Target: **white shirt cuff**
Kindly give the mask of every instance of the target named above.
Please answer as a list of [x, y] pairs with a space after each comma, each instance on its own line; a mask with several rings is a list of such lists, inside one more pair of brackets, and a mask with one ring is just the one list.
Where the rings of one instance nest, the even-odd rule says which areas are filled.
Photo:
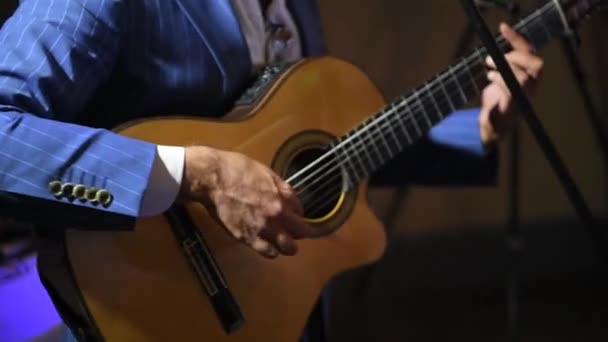
[[148, 188], [144, 194], [141, 207], [140, 214], [141, 217], [158, 215], [169, 209], [176, 199], [178, 195], [181, 185], [185, 160], [185, 148], [180, 146], [171, 146], [157, 145], [157, 155], [155, 159], [148, 184]]

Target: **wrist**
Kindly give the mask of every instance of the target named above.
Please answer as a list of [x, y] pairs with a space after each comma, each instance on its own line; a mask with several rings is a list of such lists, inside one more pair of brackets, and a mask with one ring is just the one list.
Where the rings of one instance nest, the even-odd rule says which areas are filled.
[[185, 148], [185, 158], [183, 179], [180, 190], [180, 198], [187, 200], [196, 200], [201, 201], [208, 197], [209, 193], [217, 184], [219, 164], [219, 155], [216, 149], [205, 146], [195, 145], [197, 146], [190, 146]]

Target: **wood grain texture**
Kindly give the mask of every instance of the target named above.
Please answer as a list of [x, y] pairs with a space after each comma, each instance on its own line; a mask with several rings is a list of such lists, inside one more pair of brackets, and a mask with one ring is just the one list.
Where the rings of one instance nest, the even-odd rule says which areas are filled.
[[[67, 248], [74, 272], [86, 304], [107, 341], [297, 341], [315, 301], [330, 278], [342, 271], [377, 260], [384, 252], [386, 241], [384, 229], [368, 208], [366, 200], [366, 183], [361, 183], [354, 210], [341, 229], [326, 237], [303, 241], [297, 256], [267, 260], [233, 239], [213, 220], [200, 205], [190, 205], [188, 209], [208, 243], [243, 311], [247, 323], [230, 338], [224, 334], [206, 295], [178, 246], [164, 217], [140, 219], [132, 232], [100, 232], [70, 231], [67, 235]], [[330, 57], [302, 62], [291, 69], [273, 87], [247, 118], [228, 122], [195, 118], [161, 118], [133, 123], [120, 129], [121, 134], [157, 143], [179, 145], [202, 144], [241, 152], [269, 166], [279, 147], [292, 136], [306, 130], [321, 130], [337, 135], [344, 133], [384, 105], [384, 101], [377, 89], [362, 72], [350, 64]]]

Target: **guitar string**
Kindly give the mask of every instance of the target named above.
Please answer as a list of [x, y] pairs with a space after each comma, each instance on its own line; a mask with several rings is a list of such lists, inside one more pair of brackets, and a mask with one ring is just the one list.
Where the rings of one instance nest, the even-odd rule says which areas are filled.
[[[336, 185], [335, 181], [339, 181], [342, 177], [341, 173], [333, 173], [333, 179], [325, 177], [333, 171], [336, 170], [339, 172], [342, 171], [342, 166], [348, 171], [347, 165], [343, 162], [337, 162], [341, 165], [336, 166], [331, 170], [324, 175], [319, 178], [317, 178], [312, 182], [313, 184], [318, 182], [321, 180], [326, 179], [324, 183], [317, 188], [327, 190], [327, 186], [333, 185], [329, 190], [333, 191], [330, 195], [334, 194], [333, 198], [334, 197], [340, 193], [335, 194], [335, 190], [339, 190], [342, 184], [338, 184], [338, 189], [336, 189]], [[306, 203], [306, 207], [314, 209], [315, 204], [324, 198], [315, 195], [318, 195], [313, 192], [312, 193], [305, 194], [302, 197], [302, 201]], [[386, 127], [380, 127], [384, 130], [388, 129], [395, 131], [394, 125], [394, 118], [390, 117], [386, 117], [379, 120], [380, 121], [384, 120], [384, 122], [379, 122], [379, 123]], [[378, 130], [380, 134], [372, 133], [372, 137], [368, 136], [363, 137], [369, 141], [359, 141], [355, 144], [348, 146], [351, 150], [360, 147], [356, 145], [364, 144], [370, 141], [373, 143], [377, 137], [373, 137], [373, 135], [382, 135], [383, 133]], [[466, 91], [471, 90], [469, 89], [476, 86], [468, 82], [466, 85], [466, 89], [462, 87], [462, 90]], [[389, 152], [391, 157], [395, 154], [389, 146], [385, 150]], [[314, 197], [317, 199], [311, 203], [307, 197]], [[446, 105], [447, 101], [444, 100], [440, 102], [442, 105]], [[323, 204], [323, 205], [316, 208], [317, 210], [324, 207], [327, 203]], [[382, 158], [385, 156], [380, 153], [378, 156]], [[472, 77], [478, 77], [481, 75], [479, 73]], [[307, 188], [309, 188], [312, 184], [308, 184]], [[403, 123], [397, 123], [397, 125], [401, 125]], [[328, 202], [334, 199], [330, 198]], [[401, 120], [401, 117], [396, 119]], [[379, 152], [378, 148], [375, 149]], [[310, 214], [317, 212], [315, 211]], [[362, 149], [357, 149], [360, 151]], [[484, 74], [485, 72], [480, 73]]]
[[[394, 132], [398, 128], [394, 128], [394, 121], [394, 117], [390, 117], [390, 112], [389, 115], [384, 115], [386, 116], [378, 119], [378, 124], [384, 126], [379, 128], [378, 131], [381, 133], [372, 133], [372, 135], [380, 135], [383, 133], [379, 129], [386, 130], [387, 127]], [[340, 180], [341, 176], [341, 173], [334, 173], [334, 179], [327, 179], [324, 185], [317, 188], [327, 189], [324, 187], [329, 183], [331, 183], [336, 180]], [[325, 176], [331, 173], [332, 171], [337, 170], [341, 171], [342, 167], [348, 169], [344, 163], [345, 162], [339, 162], [338, 161], [339, 165], [335, 166], [328, 172], [326, 172]], [[366, 141], [359, 141], [354, 144], [347, 146], [348, 149], [362, 151], [358, 148], [361, 144], [365, 145]], [[539, 20], [538, 16], [543, 13], [538, 12], [535, 18], [531, 16], [527, 18], [528, 22], [527, 24], [522, 21], [523, 24], [527, 25], [537, 20]], [[440, 103], [444, 107], [451, 100], [442, 100], [440, 101], [435, 101], [438, 108]], [[477, 50], [476, 53], [464, 59], [479, 58], [478, 54], [482, 52], [481, 50]], [[305, 198], [308, 196], [302, 196], [302, 201], [308, 204], [307, 207], [312, 207], [314, 203], [308, 203], [308, 198]], [[318, 199], [314, 202], [318, 202], [321, 197], [317, 197], [315, 193], [310, 193], [307, 195], [316, 197]], [[369, 135], [363, 138], [373, 142], [374, 137], [369, 137]], [[476, 85], [469, 83], [465, 85], [469, 87], [468, 90]], [[322, 176], [316, 179], [316, 183], [321, 179], [325, 179], [326, 177]], [[393, 154], [395, 153], [387, 146], [386, 150]], [[542, 28], [535, 27], [536, 30], [541, 30]], [[428, 105], [428, 103], [433, 103], [433, 101], [426, 101]], [[307, 188], [303, 189], [304, 190], [308, 188], [312, 184], [308, 184]], [[478, 74], [473, 77], [479, 77], [480, 75]], [[397, 120], [402, 120], [402, 118], [398, 117]], [[529, 34], [533, 35], [533, 33], [529, 31]], [[465, 89], [461, 87], [462, 90], [466, 90]], [[411, 124], [408, 126], [412, 127]], [[452, 96], [454, 93], [452, 91]], [[397, 123], [400, 125], [402, 123]], [[334, 199], [330, 199], [330, 201], [332, 200]], [[440, 78], [436, 79], [439, 80]], [[420, 108], [415, 108], [418, 109]]]
[[[366, 131], [367, 129], [371, 129], [374, 124], [373, 124], [357, 132], [352, 136], [349, 137], [336, 146], [303, 169], [291, 176], [288, 182], [292, 182], [296, 178], [300, 176], [327, 157], [332, 154], [337, 150], [343, 147], [342, 145], [346, 145], [347, 143]], [[552, 7], [553, 3], [547, 3], [542, 8], [537, 10], [527, 18], [523, 20], [514, 27], [517, 31], [522, 28], [519, 26], [525, 26], [532, 22], [537, 20], [542, 15], [547, 13], [548, 7]], [[462, 67], [467, 67], [470, 59], [473, 58], [478, 59], [480, 53], [485, 53], [485, 49], [478, 49], [473, 54], [465, 58], [455, 66], [451, 67], [452, 71]], [[395, 110], [403, 109], [405, 103], [400, 103], [391, 108], [387, 111], [383, 113], [378, 113], [383, 115], [385, 120], [388, 115], [394, 114]], [[310, 178], [316, 173], [322, 171], [322, 167], [314, 172], [294, 186], [294, 188], [299, 188], [301, 184], [306, 181], [306, 178]], [[434, 84], [431, 84], [431, 88], [437, 87], [436, 81], [448, 76], [445, 74], [437, 77]], [[499, 37], [499, 44], [505, 43], [503, 37]], [[421, 108], [418, 104], [416, 107], [408, 108], [417, 110]], [[413, 118], [410, 114], [409, 118]], [[382, 117], [378, 119], [383, 119]]]
[[[316, 160], [300, 171], [289, 178], [288, 183], [291, 182], [306, 171], [311, 168], [330, 155], [334, 155], [336, 151], [345, 150], [343, 145], [347, 145], [346, 149], [356, 150], [357, 146], [366, 143], [360, 139], [348, 147], [347, 143], [368, 130], [378, 125], [390, 119], [390, 116], [395, 114], [395, 110], [400, 115], [399, 110], [404, 108], [409, 109], [412, 113], [403, 119], [418, 119], [428, 117], [424, 111], [421, 116], [413, 112], [424, 108], [424, 104], [418, 104], [414, 106], [406, 106], [413, 94], [383, 113], [372, 123], [341, 142]], [[546, 13], [549, 8], [554, 4], [550, 2], [517, 24], [514, 29], [519, 30], [523, 27], [543, 18], [539, 17]], [[471, 59], [479, 60], [481, 54], [485, 54], [485, 49], [481, 48], [477, 48], [470, 56], [464, 58], [454, 66], [450, 68], [456, 73], [459, 73], [463, 67], [471, 69], [469, 65]], [[314, 177], [317, 173], [322, 172], [326, 166], [323, 166], [309, 174], [302, 180], [292, 187], [297, 190], [302, 185], [310, 178]], [[437, 88], [443, 86], [436, 82], [448, 76], [446, 71], [431, 82], [435, 84], [428, 83], [430, 89], [438, 90]], [[498, 37], [499, 44], [505, 44], [504, 37]], [[451, 97], [459, 92], [451, 92]], [[433, 101], [419, 101], [420, 102], [433, 103]], [[447, 101], [440, 101], [444, 106]], [[407, 128], [413, 127], [410, 123]], [[335, 167], [344, 166], [342, 164]], [[358, 149], [361, 151], [366, 149]]]
[[[304, 193], [301, 197], [306, 209], [308, 210], [309, 217], [316, 217], [314, 215], [341, 195], [342, 186], [341, 179], [343, 175], [341, 173], [343, 167], [348, 171], [348, 163], [338, 162], [342, 167], [335, 167], [324, 175], [312, 182], [313, 184], [308, 184], [307, 189], [312, 185], [324, 179], [326, 180], [322, 183], [315, 188], [328, 192], [322, 196], [318, 196], [318, 191], [313, 191], [308, 193]], [[389, 125], [388, 129], [399, 129], [397, 128], [392, 128], [396, 125], [391, 126], [391, 121], [395, 118], [390, 118], [383, 123], [385, 130]], [[465, 91], [471, 90], [475, 86], [469, 82], [463, 89]], [[357, 149], [361, 144], [365, 144], [365, 142], [360, 141], [350, 149]], [[482, 72], [473, 77], [478, 77], [485, 73]], [[317, 205], [320, 201], [324, 201], [321, 205]], [[366, 137], [368, 141], [374, 139]], [[330, 173], [333, 171], [337, 171], [332, 174]], [[314, 201], [310, 201], [311, 197]], [[390, 150], [388, 147], [386, 150]]]
[[[455, 66], [451, 68], [452, 70], [457, 69], [461, 67], [467, 67], [469, 63], [469, 59], [473, 58], [475, 59], [479, 59], [481, 53], [484, 53], [484, 49], [480, 49], [478, 48], [475, 52], [475, 53], [470, 56], [466, 58]], [[346, 143], [349, 142], [348, 140], [356, 138], [356, 136], [355, 135], [362, 134], [366, 129], [371, 129], [374, 124], [373, 122], [372, 124], [368, 126], [365, 130], [361, 130], [357, 132], [352, 136], [347, 139], [343, 141], [337, 146], [336, 146], [330, 151], [326, 154], [330, 154], [342, 147], [341, 145]], [[393, 105], [393, 108], [383, 113], [379, 113], [386, 117], [396, 110], [402, 109], [407, 102], [409, 102], [407, 98], [403, 102], [396, 105]], [[544, 12], [542, 8], [541, 10], [536, 10], [538, 11], [534, 14], [528, 17], [527, 19], [533, 19], [528, 21], [532, 22], [538, 18], [535, 17], [537, 17]], [[421, 106], [417, 104], [416, 106], [412, 107], [408, 106], [408, 110], [409, 109], [419, 110]], [[448, 77], [446, 72], [444, 74], [437, 78], [435, 81], [441, 80], [442, 77]], [[523, 20], [520, 24], [523, 24], [520, 26], [523, 26], [528, 25], [527, 20]], [[437, 85], [436, 83], [431, 85], [431, 89], [437, 90]], [[499, 44], [505, 43], [501, 36], [499, 39]], [[294, 187], [297, 188], [301, 185], [299, 184], [295, 184]], [[298, 175], [294, 175], [290, 178], [294, 179]], [[323, 159], [324, 155], [318, 159]], [[418, 118], [423, 117], [425, 116], [418, 116]], [[432, 101], [428, 101], [427, 103], [428, 105], [428, 102], [432, 103]], [[299, 171], [300, 175], [303, 172]], [[377, 122], [381, 120], [376, 120], [376, 124]], [[417, 96], [417, 93], [413, 94]], [[383, 119], [381, 116], [379, 119]], [[320, 169], [316, 170], [320, 172]], [[317, 160], [316, 162], [320, 161], [321, 160]], [[315, 166], [313, 165], [308, 165], [311, 166]], [[445, 104], [445, 102], [441, 103]], [[426, 113], [422, 113], [423, 115]], [[411, 118], [411, 116], [407, 117]], [[518, 29], [517, 26], [516, 29]], [[454, 93], [451, 94], [454, 95]], [[463, 75], [458, 75], [461, 76]], [[418, 101], [421, 102], [423, 101]], [[415, 115], [414, 118], [416, 117]]]
[[[389, 126], [388, 128], [392, 131], [394, 135], [396, 135], [394, 131], [398, 129], [393, 127], [394, 122], [390, 121], [394, 121], [392, 117], [385, 115], [386, 116], [379, 119], [381, 120], [378, 120], [378, 124], [380, 124], [384, 126]], [[347, 149], [353, 150], [357, 150], [361, 151], [361, 149], [358, 149], [359, 145], [364, 144], [362, 143], [374, 142], [373, 138], [374, 139], [378, 138], [373, 136], [371, 137], [368, 135], [367, 136], [363, 136], [364, 140], [368, 140], [366, 141], [359, 141], [355, 144], [347, 145]], [[423, 101], [429, 103], [431, 103], [435, 102], [437, 106], [438, 107], [442, 107], [448, 105], [446, 104], [450, 102], [449, 98], [446, 102], [446, 100], [434, 101]], [[395, 154], [390, 147], [386, 146], [385, 150], [389, 152], [389, 154]], [[331, 151], [334, 155], [337, 150], [339, 149], [335, 149]], [[459, 87], [461, 88], [456, 90], [459, 92], [465, 88], [461, 87]], [[466, 84], [466, 86], [476, 86], [476, 84], [472, 85], [469, 83], [470, 84]], [[387, 127], [379, 127], [383, 129], [382, 130], [386, 131]], [[412, 126], [410, 123], [405, 124], [411, 128]], [[380, 135], [386, 135], [385, 131], [384, 134], [380, 131]], [[399, 126], [403, 124], [403, 122], [398, 122]], [[346, 166], [343, 162], [340, 166]], [[296, 188], [300, 186], [302, 182], [296, 186]], [[371, 135], [375, 135], [377, 136], [379, 134], [374, 133]], [[414, 110], [420, 109], [419, 106], [418, 108], [414, 108]], [[474, 77], [479, 77], [479, 75], [475, 75]], [[406, 117], [407, 118], [411, 118], [411, 114], [410, 116]], [[474, 56], [470, 57], [473, 58], [477, 58]], [[451, 104], [449, 106], [453, 108]], [[399, 118], [397, 119], [401, 120], [403, 119]], [[397, 109], [402, 109], [400, 108], [394, 108]], [[384, 157], [384, 155], [383, 155], [380, 157]], [[376, 148], [378, 151], [379, 152], [378, 148]], [[381, 154], [378, 154], [379, 157]], [[453, 96], [454, 92], [452, 92]], [[384, 139], [385, 141], [386, 143], [386, 139]], [[411, 111], [411, 108], [407, 108], [410, 109]], [[350, 151], [345, 151], [348, 152]], [[321, 171], [323, 170], [322, 168]], [[306, 184], [309, 185], [311, 184]]]
[[[307, 217], [316, 217], [316, 213], [317, 213], [328, 205], [332, 202], [338, 199], [338, 198], [343, 192], [342, 184], [339, 182], [342, 177], [342, 174], [334, 174], [334, 179], [328, 179], [319, 188], [329, 192], [325, 194], [325, 198], [322, 196], [318, 196], [314, 192], [307, 195], [302, 196], [305, 205]], [[314, 200], [311, 202], [309, 201], [310, 197], [314, 197]], [[323, 200], [325, 201], [320, 205], [316, 205]]]
[[[317, 213], [339, 197], [344, 190], [342, 182], [341, 183], [342, 175], [341, 168], [334, 168], [335, 173], [328, 175], [331, 171], [327, 172], [324, 176], [316, 179], [325, 179], [322, 184], [320, 184], [314, 189], [323, 189], [324, 192], [320, 197], [318, 191], [304, 192], [300, 197], [305, 209], [312, 210], [306, 213], [314, 218]], [[469, 88], [473, 88], [472, 84]]]
[[[330, 198], [329, 196], [328, 200], [323, 203], [322, 206], [317, 207], [316, 210], [308, 214], [313, 214], [317, 212], [318, 210], [323, 208], [330, 203], [335, 199], [331, 197], [332, 195], [337, 196], [341, 195], [341, 192], [332, 192], [334, 193], [329, 193]], [[550, 33], [550, 34], [547, 38], [553, 38], [552, 36], [556, 35]], [[335, 190], [340, 190], [341, 186], [339, 185], [338, 189]], [[536, 29], [541, 29], [537, 27], [536, 27]], [[340, 178], [340, 175], [338, 175], [338, 178]], [[317, 197], [317, 199], [320, 198], [322, 197]], [[309, 216], [313, 216], [314, 217], [315, 216], [311, 215]], [[549, 42], [549, 40], [546, 41]]]
[[[546, 27], [533, 27], [533, 28], [538, 30], [547, 32], [548, 31]], [[335, 199], [331, 198], [323, 204], [323, 206], [317, 208], [317, 210], [320, 208], [322, 208], [329, 203]], [[545, 37], [550, 39], [545, 42], [549, 42], [549, 40], [556, 34], [552, 33], [548, 33], [550, 34]], [[342, 193], [340, 192], [336, 193], [331, 193], [328, 195], [338, 195]], [[529, 32], [532, 36], [533, 31], [528, 31], [528, 34]], [[339, 179], [342, 177], [340, 175], [336, 175], [338, 176], [338, 180]], [[339, 190], [341, 186], [339, 184], [339, 188], [336, 190]], [[316, 197], [318, 199], [322, 197]], [[389, 150], [391, 149], [386, 148]], [[332, 180], [328, 181], [331, 182], [331, 181]], [[317, 211], [313, 212], [314, 213]]]

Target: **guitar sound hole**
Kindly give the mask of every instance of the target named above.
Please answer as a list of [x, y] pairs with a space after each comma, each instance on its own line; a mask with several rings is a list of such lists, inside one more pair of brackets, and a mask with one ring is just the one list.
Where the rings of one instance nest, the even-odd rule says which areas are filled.
[[[337, 210], [343, 198], [343, 193], [346, 189], [345, 179], [341, 165], [332, 154], [318, 161], [316, 160], [324, 155], [327, 150], [316, 147], [312, 147], [304, 150], [296, 154], [291, 160], [287, 168], [287, 174], [285, 179], [290, 179], [290, 184], [296, 192], [304, 208], [304, 215], [307, 219], [315, 221], [322, 221], [331, 217], [333, 213]], [[292, 180], [291, 175], [296, 175]]]

